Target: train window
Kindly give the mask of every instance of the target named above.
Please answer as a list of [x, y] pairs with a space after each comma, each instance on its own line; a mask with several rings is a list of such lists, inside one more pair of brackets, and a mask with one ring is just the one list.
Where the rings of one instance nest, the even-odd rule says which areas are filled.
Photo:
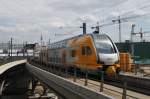
[[76, 51], [75, 50], [71, 50], [71, 56], [74, 57], [75, 57], [76, 53]]
[[92, 54], [92, 50], [91, 49], [89, 46], [83, 46], [82, 49], [82, 55], [91, 55]]

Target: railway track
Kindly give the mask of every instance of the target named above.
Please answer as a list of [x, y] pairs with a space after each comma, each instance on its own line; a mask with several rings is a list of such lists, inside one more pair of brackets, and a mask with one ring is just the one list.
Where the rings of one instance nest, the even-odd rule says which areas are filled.
[[[133, 91], [147, 95], [150, 95], [150, 78], [148, 79], [139, 78], [135, 78], [134, 76], [132, 77], [131, 75], [130, 77], [126, 76], [125, 80], [124, 77], [122, 75], [118, 75], [117, 79], [104, 75], [104, 83], [107, 84], [121, 88], [125, 87], [123, 85], [126, 80], [127, 84], [127, 90], [129, 90]], [[88, 79], [96, 81], [100, 81], [100, 78], [94, 78], [90, 76], [89, 75]], [[82, 76], [83, 78], [83, 75]]]
[[[134, 82], [134, 78], [133, 77], [133, 81], [128, 81], [128, 78], [126, 78], [127, 80], [126, 79], [127, 85], [127, 90], [129, 90], [144, 94], [146, 95], [150, 95], [150, 83], [149, 81], [149, 86], [144, 84], [144, 82], [142, 86], [139, 82], [139, 85], [138, 82]], [[121, 80], [114, 80], [116, 79], [105, 78], [105, 79], [104, 83], [115, 86], [121, 88], [123, 88], [123, 82], [125, 81]]]
[[[147, 95], [150, 95], [150, 78], [149, 81], [143, 80], [142, 78], [139, 78], [135, 80], [134, 78], [130, 77], [130, 80], [129, 77], [126, 77], [127, 85], [127, 90], [129, 90], [133, 91]], [[105, 76], [104, 77], [104, 83], [107, 84], [121, 88], [123, 88], [123, 84], [124, 80], [123, 78], [125, 77], [121, 76], [118, 76], [118, 79], [117, 80], [111, 77]], [[47, 71], [51, 70], [50, 69], [50, 66], [41, 66], [40, 64], [36, 64], [34, 63], [33, 65], [37, 66]], [[91, 76], [89, 73], [88, 79], [96, 81], [100, 81], [100, 77], [95, 77], [94, 79], [92, 74]], [[77, 72], [76, 76], [80, 78], [85, 78], [85, 73], [83, 73], [79, 71], [80, 72]], [[74, 76], [73, 75], [75, 74], [71, 71], [68, 71], [68, 75]], [[64, 73], [65, 76], [65, 71], [62, 71], [61, 74]], [[56, 73], [55, 71], [59, 68], [55, 69], [56, 70], [52, 72]], [[60, 74], [58, 73], [57, 73], [58, 75]], [[145, 83], [143, 82], [145, 81]]]

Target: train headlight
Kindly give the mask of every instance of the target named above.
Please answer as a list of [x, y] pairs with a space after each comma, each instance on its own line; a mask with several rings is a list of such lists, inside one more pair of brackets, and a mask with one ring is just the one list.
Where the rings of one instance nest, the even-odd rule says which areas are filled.
[[116, 64], [120, 63], [119, 62], [119, 60], [114, 63]]

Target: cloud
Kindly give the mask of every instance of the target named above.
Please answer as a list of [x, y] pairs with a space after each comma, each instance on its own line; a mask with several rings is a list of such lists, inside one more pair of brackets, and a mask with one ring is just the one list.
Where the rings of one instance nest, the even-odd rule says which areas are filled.
[[[140, 9], [140, 10], [137, 8], [150, 4], [148, 0], [112, 0], [99, 0], [81, 0], [79, 1], [69, 0], [19, 0], [0, 0], [0, 35], [4, 35], [0, 37], [0, 41], [8, 41], [8, 40], [12, 35], [16, 41], [20, 42], [18, 41], [28, 40], [26, 41], [32, 42], [39, 41], [41, 33], [44, 35], [44, 40], [46, 41], [50, 38], [55, 40], [55, 38], [59, 38], [60, 37], [55, 37], [55, 33], [64, 33], [70, 31], [74, 31], [75, 35], [81, 34], [83, 31], [79, 28], [82, 24], [82, 22], [86, 21], [88, 25], [96, 24], [97, 20], [98, 21], [102, 24], [107, 21], [110, 22], [119, 15], [123, 15], [120, 17], [125, 17], [129, 15], [135, 14], [139, 15], [142, 14], [147, 13], [150, 11], [146, 9], [148, 8]], [[106, 30], [108, 34], [109, 35], [116, 41], [115, 37], [113, 37], [115, 31], [116, 33], [118, 28], [117, 28], [116, 26], [112, 28], [111, 27], [106, 29], [107, 30], [101, 29], [105, 32]], [[123, 28], [127, 28], [122, 31], [123, 32], [129, 32], [130, 25], [127, 25]], [[135, 10], [134, 13], [129, 13], [124, 15], [122, 14]], [[74, 28], [64, 28], [60, 29], [59, 27], [76, 27]], [[90, 31], [90, 26], [86, 28]], [[65, 36], [62, 37], [61, 39], [65, 39]]]

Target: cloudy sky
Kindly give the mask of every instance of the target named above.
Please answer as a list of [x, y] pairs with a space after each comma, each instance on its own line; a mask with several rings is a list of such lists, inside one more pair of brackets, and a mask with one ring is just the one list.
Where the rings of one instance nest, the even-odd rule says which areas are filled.
[[[40, 42], [40, 37], [41, 33], [45, 42], [49, 39], [53, 42], [66, 38], [77, 35], [82, 34], [82, 29], [78, 27], [82, 26], [82, 22], [87, 22], [87, 32], [90, 33], [93, 31], [89, 27], [96, 25], [96, 22], [99, 21], [100, 25], [106, 23], [112, 23], [112, 19], [116, 19], [119, 15], [122, 19], [123, 18], [136, 15], [141, 15], [145, 14], [150, 13], [150, 0], [0, 0], [0, 42], [6, 42], [11, 38], [9, 37], [13, 37], [14, 42], [21, 43], [24, 41], [27, 41], [31, 43], [38, 42]], [[130, 38], [131, 26], [132, 24], [136, 24], [136, 26], [135, 31], [138, 32], [142, 26], [144, 32], [145, 31], [150, 31], [150, 22], [149, 18], [150, 16], [146, 16], [134, 19], [124, 20], [129, 22], [123, 22], [122, 25], [122, 41]], [[100, 31], [101, 33], [105, 33], [109, 35], [114, 41], [118, 41], [118, 25], [114, 25], [112, 26], [102, 27]], [[144, 39], [148, 40], [148, 34], [145, 34], [145, 38]], [[135, 41], [139, 39], [139, 37], [134, 37]], [[69, 34], [67, 35], [62, 35], [64, 34]]]

